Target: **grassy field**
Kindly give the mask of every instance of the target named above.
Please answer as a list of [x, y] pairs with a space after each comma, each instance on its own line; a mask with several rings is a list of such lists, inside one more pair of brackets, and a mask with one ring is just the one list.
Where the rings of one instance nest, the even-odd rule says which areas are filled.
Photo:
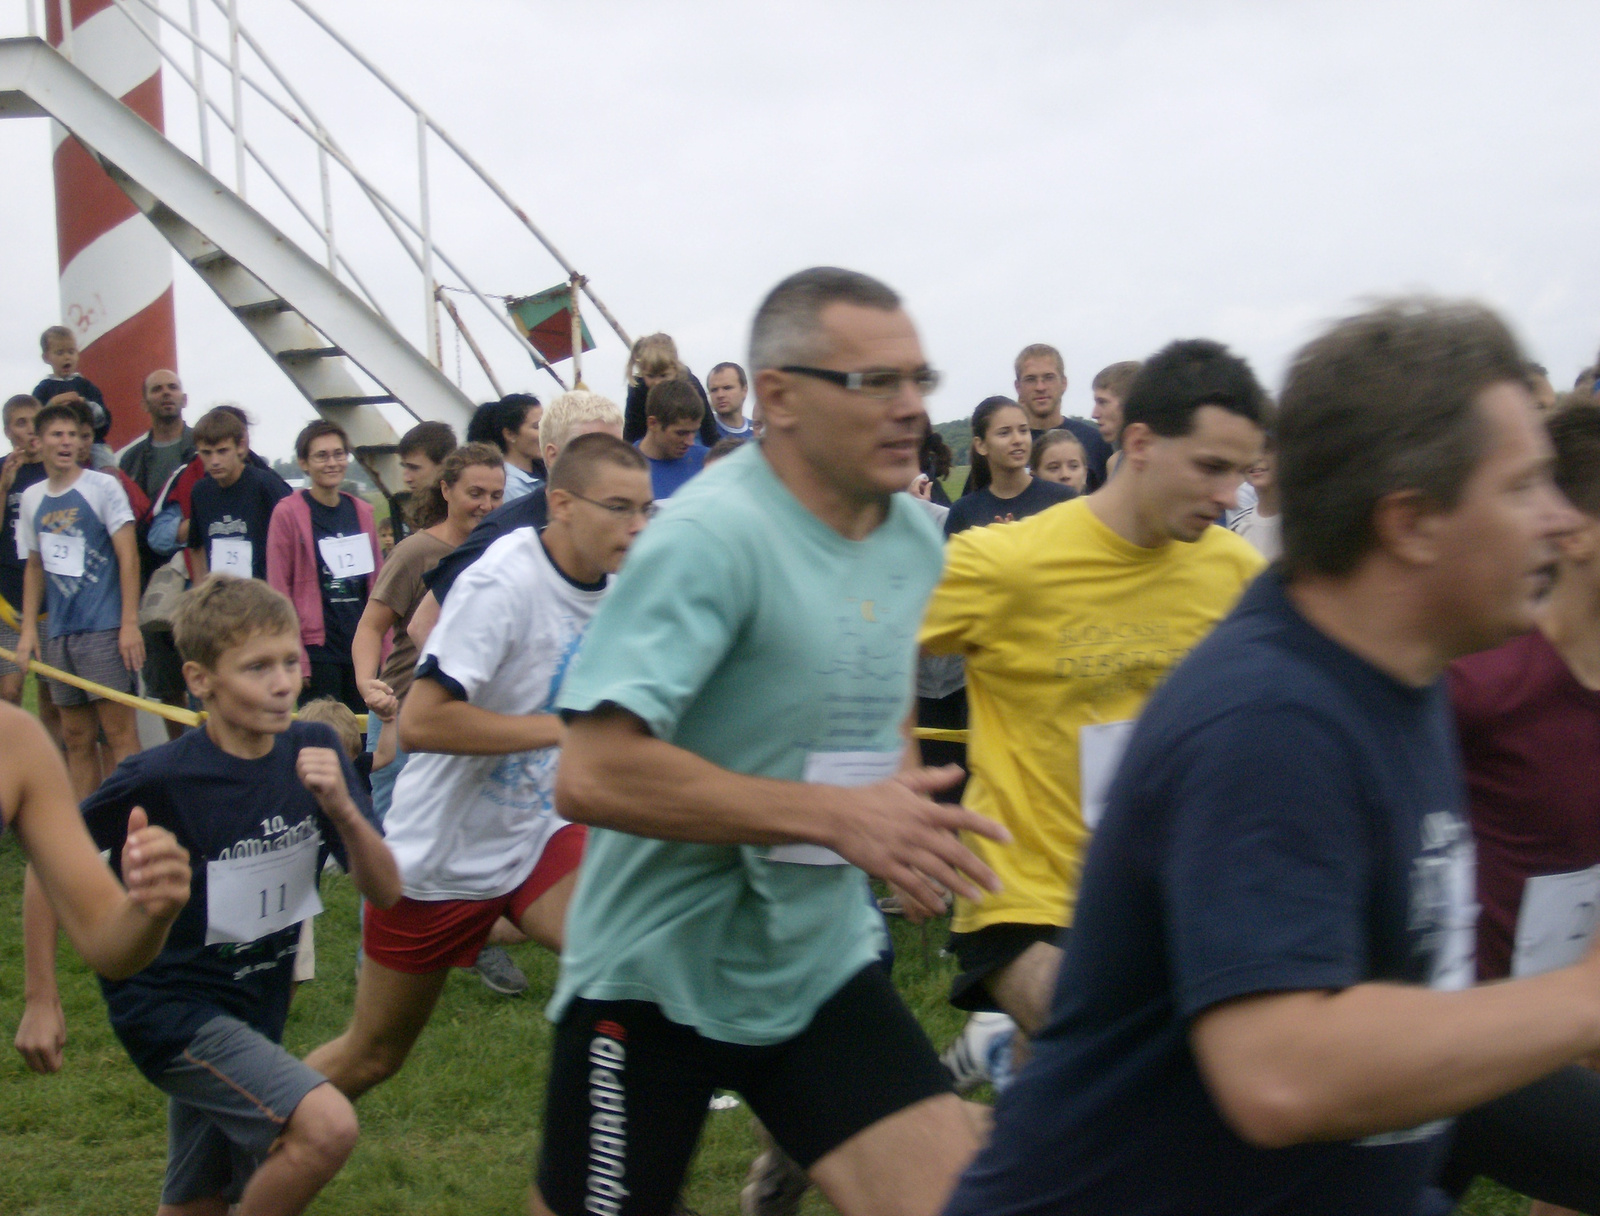
[[[554, 958], [535, 946], [512, 949], [533, 984], [530, 994], [513, 1001], [490, 994], [470, 973], [454, 972], [434, 1017], [403, 1073], [361, 1101], [362, 1140], [349, 1164], [311, 1209], [326, 1216], [477, 1216], [523, 1213], [537, 1137], [550, 1032], [541, 1012], [554, 978]], [[156, 1205], [165, 1156], [164, 1099], [134, 1069], [109, 1030], [96, 983], [75, 953], [63, 945], [58, 962], [68, 1027], [67, 1063], [61, 1073], [46, 1078], [29, 1073], [9, 1049], [0, 1063], [0, 1212], [13, 1216], [146, 1216]], [[349, 880], [339, 876], [323, 883], [327, 912], [317, 920], [318, 980], [301, 988], [289, 1018], [285, 1045], [301, 1056], [341, 1030], [352, 1002], [357, 900]], [[702, 1216], [736, 1216], [738, 1190], [756, 1148], [745, 1107], [711, 1113], [685, 1199]], [[897, 983], [938, 1046], [946, 1045], [958, 1031], [961, 1017], [943, 1000], [954, 964], [938, 953], [946, 932], [942, 924], [924, 932], [896, 921]], [[8, 1042], [22, 1008], [22, 963], [19, 931], [22, 859], [13, 837], [0, 838], [0, 902], [12, 927], [0, 935], [0, 1027]], [[1482, 1186], [1463, 1210], [1477, 1216], [1507, 1216], [1527, 1210], [1518, 1198]], [[833, 1210], [812, 1193], [804, 1211], [815, 1213]]]

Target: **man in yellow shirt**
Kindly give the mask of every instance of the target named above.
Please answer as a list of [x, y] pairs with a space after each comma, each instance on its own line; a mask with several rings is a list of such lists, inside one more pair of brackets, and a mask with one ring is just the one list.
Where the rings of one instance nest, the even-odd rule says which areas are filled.
[[1248, 365], [1212, 341], [1176, 341], [1147, 362], [1123, 402], [1122, 465], [1104, 488], [1024, 520], [963, 533], [950, 540], [943, 579], [930, 604], [919, 640], [927, 652], [965, 656], [971, 725], [969, 781], [963, 803], [1007, 826], [1013, 841], [965, 840], [1000, 876], [1004, 889], [979, 903], [957, 898], [950, 945], [961, 967], [950, 998], [961, 1009], [1005, 1011], [1030, 1038], [1044, 1025], [1062, 951], [1058, 941], [1071, 922], [1083, 855], [1131, 726], [1152, 690], [1228, 611], [1265, 562], [1247, 542], [1218, 524], [1262, 450], [1270, 403]]

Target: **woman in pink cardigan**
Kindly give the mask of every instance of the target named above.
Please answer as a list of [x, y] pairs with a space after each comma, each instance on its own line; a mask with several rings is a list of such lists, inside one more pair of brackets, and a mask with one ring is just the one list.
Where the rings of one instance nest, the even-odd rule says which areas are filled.
[[352, 655], [353, 638], [382, 559], [371, 506], [361, 498], [339, 490], [350, 458], [347, 433], [336, 424], [322, 419], [308, 424], [296, 439], [297, 459], [311, 486], [279, 501], [271, 517], [267, 542], [267, 582], [290, 598], [299, 616], [305, 683], [299, 703], [329, 695], [359, 714], [367, 709], [357, 685]]

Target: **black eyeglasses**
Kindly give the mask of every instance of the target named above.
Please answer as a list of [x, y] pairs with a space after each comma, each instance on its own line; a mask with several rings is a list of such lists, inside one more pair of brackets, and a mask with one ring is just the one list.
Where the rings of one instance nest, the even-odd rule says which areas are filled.
[[636, 514], [647, 521], [654, 517], [658, 510], [658, 505], [654, 501], [641, 505], [630, 503], [618, 503], [596, 500], [568, 491], [573, 498], [596, 506], [619, 518], [630, 518]]
[[807, 376], [827, 381], [849, 390], [877, 398], [891, 398], [897, 395], [905, 382], [909, 382], [918, 395], [926, 396], [937, 390], [941, 380], [940, 373], [926, 365], [909, 373], [894, 369], [873, 369], [865, 371], [849, 372], [789, 364], [778, 369], [783, 372]]

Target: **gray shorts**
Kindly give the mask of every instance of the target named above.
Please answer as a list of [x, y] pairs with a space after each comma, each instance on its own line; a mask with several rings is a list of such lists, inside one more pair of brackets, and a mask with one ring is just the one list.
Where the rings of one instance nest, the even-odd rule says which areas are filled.
[[172, 1206], [218, 1195], [235, 1203], [305, 1095], [327, 1080], [274, 1042], [237, 1019], [219, 1015], [203, 1025], [186, 1048], [155, 1082], [169, 1097], [169, 1155], [161, 1202]]
[[[126, 669], [119, 648], [119, 630], [111, 630], [51, 637], [44, 640], [42, 658], [46, 664], [114, 690], [131, 694], [136, 691], [135, 674]], [[83, 706], [104, 698], [75, 686], [48, 678], [52, 702], [59, 708]]]
[[[14, 653], [19, 640], [18, 632], [0, 621], [0, 647]], [[0, 676], [16, 673], [20, 670], [15, 664], [4, 658], [0, 658]]]

